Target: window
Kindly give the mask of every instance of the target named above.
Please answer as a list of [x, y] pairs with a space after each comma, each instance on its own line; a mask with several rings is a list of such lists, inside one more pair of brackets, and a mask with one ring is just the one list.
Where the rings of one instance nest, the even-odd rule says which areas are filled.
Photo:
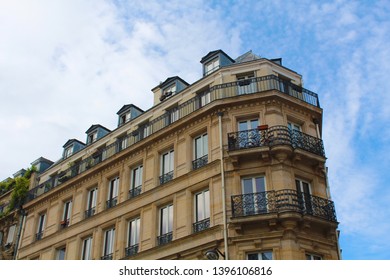
[[128, 146], [128, 136], [126, 135], [123, 136], [118, 138], [118, 150], [121, 151], [127, 148]]
[[161, 170], [160, 175], [161, 173], [160, 180], [160, 184], [163, 184], [173, 179], [174, 161], [174, 152], [175, 151], [171, 150], [170, 151], [163, 154], [162, 153], [161, 160]]
[[238, 95], [247, 94], [249, 94], [257, 92], [257, 87], [256, 82], [254, 79], [254, 73], [249, 73], [251, 74], [246, 74], [239, 76], [237, 76], [238, 85], [237, 87], [238, 91]]
[[64, 158], [67, 158], [71, 156], [73, 152], [73, 145], [71, 146], [66, 148], [64, 152]]
[[176, 92], [176, 85], [175, 83], [167, 87], [163, 90], [163, 95], [166, 97], [168, 97], [175, 94]]
[[40, 240], [42, 239], [45, 225], [46, 215], [45, 213], [41, 214], [40, 213], [38, 220], [37, 231], [36, 236], [36, 240]]
[[60, 223], [61, 227], [61, 228], [65, 228], [69, 226], [71, 214], [72, 204], [72, 200], [69, 200], [64, 203], [62, 219]]
[[243, 120], [238, 122], [238, 139], [236, 139], [238, 142], [238, 147], [240, 148], [244, 148], [259, 147], [261, 143], [260, 140], [260, 135], [258, 129], [259, 124], [259, 120], [257, 119], [249, 119], [247, 120]]
[[108, 188], [108, 195], [106, 205], [107, 206], [106, 208], [108, 209], [113, 207], [117, 205], [117, 199], [119, 183], [119, 177], [113, 178], [115, 179], [110, 180]]
[[164, 207], [160, 209], [160, 219], [159, 228], [158, 245], [162, 245], [168, 243], [173, 240], [172, 239], [173, 221], [173, 205], [171, 204], [169, 205]]
[[261, 252], [249, 253], [247, 255], [247, 260], [272, 260], [273, 258], [273, 256], [272, 251], [263, 251], [265, 252]]
[[244, 215], [255, 215], [267, 212], [267, 204], [266, 206], [267, 198], [267, 194], [265, 191], [265, 177], [261, 175], [262, 176], [257, 176], [245, 178], [242, 178], [243, 208]]
[[123, 113], [120, 117], [120, 121], [119, 125], [122, 125], [129, 121], [131, 116], [130, 111]]
[[92, 236], [90, 236], [86, 238], [82, 241], [82, 248], [81, 259], [84, 260], [92, 260]]
[[88, 135], [88, 139], [87, 144], [90, 144], [96, 141], [97, 139], [97, 131], [95, 131], [93, 132]]
[[201, 231], [210, 227], [210, 201], [209, 190], [205, 190], [201, 192], [196, 194], [195, 195], [195, 222], [193, 226], [193, 232], [197, 232]]
[[113, 258], [114, 247], [115, 233], [115, 228], [111, 228], [111, 229], [105, 231], [104, 235], [103, 252], [103, 256], [100, 258], [103, 260], [112, 260]]
[[295, 179], [297, 194], [298, 198], [298, 202], [302, 210], [309, 214], [311, 214], [313, 211], [311, 199], [311, 188], [310, 183], [307, 182], [299, 179]]
[[66, 247], [63, 247], [56, 250], [56, 260], [65, 260], [66, 251]]
[[194, 154], [193, 169], [196, 169], [201, 167], [207, 164], [208, 162], [208, 137], [207, 133], [205, 133], [195, 138], [194, 139]]
[[215, 59], [210, 62], [206, 64], [205, 64], [204, 68], [205, 66], [205, 75], [207, 75], [215, 71], [220, 67], [219, 58], [217, 58]]
[[169, 110], [168, 109], [168, 114], [167, 125], [172, 123], [178, 120], [179, 118], [179, 114], [180, 112], [178, 107], [174, 107], [176, 108], [173, 108]]
[[132, 168], [131, 177], [131, 183], [129, 193], [129, 198], [131, 198], [137, 196], [141, 193], [142, 189], [142, 182], [143, 170], [143, 166], [141, 165], [133, 169]]
[[140, 129], [139, 129], [141, 136], [140, 134], [140, 139], [143, 139], [147, 137], [151, 134], [152, 134], [152, 125], [148, 123], [144, 123], [146, 124], [140, 125]]
[[288, 128], [290, 131], [294, 131], [294, 130], [302, 132], [302, 130], [301, 125], [291, 122], [288, 122]]
[[306, 260], [322, 260], [322, 257], [318, 255], [308, 254], [304, 255], [306, 256]]
[[5, 245], [11, 245], [13, 243], [14, 239], [15, 232], [16, 226], [17, 225], [13, 225], [9, 227], [8, 231], [7, 240]]
[[95, 188], [93, 188], [88, 191], [87, 204], [85, 215], [85, 219], [94, 215], [96, 211], [97, 191], [98, 191], [97, 187], [96, 186]]
[[140, 231], [140, 218], [137, 218], [130, 221], [129, 220], [128, 229], [128, 238], [127, 247], [125, 252], [127, 257], [135, 254], [138, 252], [138, 248]]

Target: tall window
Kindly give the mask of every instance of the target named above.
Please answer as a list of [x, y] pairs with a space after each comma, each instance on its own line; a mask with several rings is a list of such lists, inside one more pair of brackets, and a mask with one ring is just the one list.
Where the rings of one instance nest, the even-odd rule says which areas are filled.
[[159, 230], [158, 245], [162, 245], [168, 243], [172, 241], [173, 221], [173, 205], [171, 204], [160, 209], [160, 219]]
[[238, 122], [238, 140], [237, 138], [239, 148], [245, 148], [256, 147], [260, 146], [260, 135], [258, 129], [259, 124], [259, 120], [257, 119], [249, 119], [247, 120], [243, 120]]
[[37, 229], [36, 236], [36, 240], [40, 240], [42, 239], [45, 225], [46, 215], [45, 213], [39, 215]]
[[64, 152], [64, 158], [67, 158], [71, 156], [73, 152], [73, 145], [71, 146], [66, 148]]
[[96, 186], [95, 188], [93, 188], [88, 191], [87, 204], [85, 215], [85, 219], [94, 215], [96, 211], [97, 193], [98, 190]]
[[180, 111], [179, 111], [178, 107], [177, 107], [170, 109], [168, 112], [168, 121], [167, 125], [172, 123], [178, 120], [179, 119], [179, 115]]
[[126, 251], [126, 256], [130, 256], [135, 254], [138, 252], [138, 248], [140, 231], [140, 218], [137, 218], [130, 221], [129, 220], [128, 229], [128, 239]]
[[272, 260], [273, 258], [272, 251], [265, 251], [263, 252], [248, 253], [247, 255], [247, 260]]
[[194, 154], [193, 169], [196, 169], [201, 167], [207, 164], [208, 162], [208, 137], [207, 133], [204, 133], [194, 139]]
[[305, 255], [307, 261], [308, 260], [322, 260], [322, 257], [318, 255], [308, 254]]
[[205, 64], [204, 68], [205, 66], [205, 75], [207, 75], [215, 71], [220, 67], [219, 58], [217, 58], [213, 60], [206, 64]]
[[245, 94], [255, 93], [257, 90], [256, 82], [254, 79], [254, 74], [252, 73], [248, 74], [245, 74], [237, 77], [238, 85], [238, 95]]
[[298, 196], [298, 203], [300, 204], [300, 208], [307, 213], [312, 213], [313, 209], [312, 210], [311, 194], [311, 190], [310, 183], [300, 179], [295, 179], [296, 184], [296, 188]]
[[56, 250], [56, 260], [65, 260], [66, 251], [66, 247], [63, 247]]
[[205, 190], [201, 192], [196, 194], [195, 195], [195, 222], [193, 226], [193, 231], [196, 232], [206, 229], [210, 227], [210, 201], [209, 190]]
[[132, 168], [131, 177], [131, 181], [129, 194], [129, 198], [131, 198], [137, 196], [141, 193], [142, 187], [142, 186], [143, 166], [141, 165], [133, 169]]
[[294, 131], [294, 130], [302, 132], [301, 124], [300, 126], [299, 124], [292, 122], [288, 122], [288, 127], [290, 131]]
[[8, 230], [7, 241], [6, 240], [6, 245], [8, 244], [12, 244], [14, 240], [15, 231], [16, 227], [16, 225], [11, 225]]
[[62, 218], [61, 222], [60, 224], [62, 228], [65, 228], [69, 226], [71, 214], [72, 204], [72, 200], [69, 200], [64, 203]]
[[174, 161], [174, 150], [170, 150], [170, 151], [163, 154], [162, 153], [161, 160], [161, 170], [160, 175], [161, 173], [160, 180], [160, 184], [163, 184], [173, 179]]
[[101, 259], [106, 260], [112, 260], [113, 256], [114, 248], [115, 232], [115, 228], [111, 228], [111, 229], [105, 231], [104, 236], [103, 251], [103, 255], [101, 258]]
[[82, 241], [82, 250], [81, 259], [84, 260], [91, 260], [92, 258], [92, 236], [90, 236], [86, 238]]
[[111, 208], [117, 205], [117, 200], [119, 184], [119, 177], [117, 177], [109, 181], [108, 192], [107, 200], [106, 204], [107, 208]]
[[267, 203], [267, 194], [265, 191], [265, 176], [255, 176], [253, 177], [242, 178], [243, 207], [244, 207], [243, 211], [245, 215], [254, 215], [266, 212], [267, 208], [266, 201]]

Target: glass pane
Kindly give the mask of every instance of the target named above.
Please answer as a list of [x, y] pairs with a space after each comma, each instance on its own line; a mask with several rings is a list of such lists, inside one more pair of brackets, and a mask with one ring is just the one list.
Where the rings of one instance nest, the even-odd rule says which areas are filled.
[[239, 123], [239, 128], [238, 126], [239, 131], [243, 131], [248, 130], [248, 125], [247, 121], [242, 121], [240, 122]]
[[258, 259], [258, 254], [256, 253], [249, 253], [251, 254], [247, 254], [247, 260], [258, 260], [259, 258]]
[[173, 229], [173, 207], [171, 204], [169, 207], [168, 219], [169, 217], [168, 224], [168, 231], [166, 232], [171, 232]]
[[196, 212], [197, 210], [196, 217], [196, 221], [200, 221], [204, 219], [205, 217], [204, 208], [205, 208], [203, 196], [203, 193], [200, 193], [196, 195]]
[[199, 137], [195, 139], [195, 159], [197, 159], [201, 157], [202, 155], [202, 140], [201, 142], [202, 138], [200, 137]]
[[249, 194], [253, 193], [253, 191], [252, 178], [246, 178], [248, 179], [244, 179], [242, 180], [243, 186], [243, 194]]
[[210, 217], [210, 197], [209, 192], [208, 190], [204, 192], [204, 198], [205, 204], [204, 202], [205, 206], [204, 204], [205, 210], [205, 219]]
[[250, 123], [250, 128], [248, 129], [253, 129], [257, 128], [259, 123], [257, 119], [253, 119], [255, 120], [251, 120]]
[[254, 192], [265, 192], [265, 182], [264, 177], [259, 177], [255, 178], [255, 184], [256, 184]]
[[261, 255], [261, 259], [264, 260], [272, 260], [272, 252], [262, 252]]

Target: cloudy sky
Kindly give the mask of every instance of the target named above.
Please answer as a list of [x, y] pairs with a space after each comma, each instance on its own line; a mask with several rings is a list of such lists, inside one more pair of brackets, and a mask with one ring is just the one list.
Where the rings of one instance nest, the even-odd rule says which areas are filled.
[[85, 131], [93, 124], [98, 123], [111, 129], [116, 127], [118, 110], [125, 104], [133, 103], [143, 109], [152, 107], [152, 88], [170, 76], [178, 75], [191, 84], [201, 77], [200, 58], [212, 50], [221, 49], [234, 58], [250, 50], [263, 57], [270, 58], [282, 57], [284, 65], [303, 75], [305, 88], [318, 93], [324, 113], [323, 136], [327, 155], [332, 198], [335, 202], [341, 233], [341, 244], [344, 259], [390, 259], [390, 185], [390, 124], [390, 34], [390, 1], [276, 1], [203, 1], [199, 0], [183, 1], [87, 1], [66, 0], [28, 1], [0, 0], [0, 180], [7, 178], [20, 169], [29, 167], [31, 162], [42, 156], [54, 161], [61, 157], [63, 144], [69, 139], [75, 138], [85, 142]]

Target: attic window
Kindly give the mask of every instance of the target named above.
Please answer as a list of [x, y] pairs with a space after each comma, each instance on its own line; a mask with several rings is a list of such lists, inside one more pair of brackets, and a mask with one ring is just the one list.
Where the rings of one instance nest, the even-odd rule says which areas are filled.
[[64, 158], [66, 158], [70, 157], [73, 153], [73, 145], [72, 145], [68, 147], [67, 147], [64, 152]]
[[219, 58], [215, 58], [215, 59], [206, 64], [205, 64], [204, 68], [205, 66], [205, 75], [207, 75], [215, 71], [220, 67]]
[[130, 119], [130, 111], [129, 111], [125, 113], [123, 113], [120, 117], [120, 125], [122, 125], [129, 121]]
[[96, 141], [97, 139], [97, 131], [95, 131], [91, 133], [88, 135], [88, 144], [90, 144]]

